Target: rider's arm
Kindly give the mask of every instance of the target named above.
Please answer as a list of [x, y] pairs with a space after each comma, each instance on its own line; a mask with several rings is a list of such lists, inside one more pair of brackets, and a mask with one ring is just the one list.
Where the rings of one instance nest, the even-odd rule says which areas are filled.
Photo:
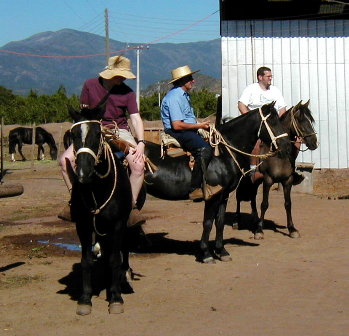
[[241, 114], [243, 114], [249, 112], [249, 110], [247, 106], [241, 102], [239, 100], [238, 104], [238, 108]]
[[187, 123], [180, 120], [176, 120], [171, 122], [172, 128], [175, 130], [188, 130], [195, 129], [193, 130], [202, 129], [209, 129], [209, 125], [210, 123], [209, 121], [205, 121], [200, 123]]

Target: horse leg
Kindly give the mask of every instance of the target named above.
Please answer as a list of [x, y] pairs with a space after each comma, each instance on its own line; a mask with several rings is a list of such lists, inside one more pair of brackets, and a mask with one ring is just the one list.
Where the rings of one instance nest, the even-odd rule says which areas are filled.
[[233, 228], [236, 224], [239, 227], [241, 223], [241, 201], [237, 196], [236, 201], [237, 203], [235, 204], [237, 205], [236, 208], [235, 217], [233, 223]]
[[263, 197], [261, 205], [261, 216], [257, 224], [257, 226], [256, 230], [254, 234], [254, 239], [259, 240], [264, 238], [263, 226], [264, 224], [264, 217], [267, 210], [269, 206], [269, 195], [270, 189], [273, 183], [272, 179], [264, 174], [263, 189]]
[[287, 181], [287, 182], [283, 184], [284, 196], [284, 206], [286, 211], [287, 219], [287, 227], [289, 232], [289, 236], [292, 238], [300, 238], [300, 236], [299, 232], [295, 227], [293, 223], [292, 216], [292, 208], [291, 193], [293, 177], [292, 178]]
[[[109, 314], [118, 314], [124, 312], [123, 304], [124, 302], [121, 295], [121, 276], [122, 254], [122, 240], [123, 234], [121, 234], [121, 230], [117, 230], [114, 234], [112, 250], [109, 259], [109, 265], [111, 272], [111, 285], [109, 291]], [[121, 225], [121, 221], [117, 225], [119, 228]]]
[[215, 221], [216, 231], [215, 248], [215, 252], [221, 261], [230, 261], [232, 260], [227, 250], [225, 249], [223, 241], [224, 225], [224, 217], [225, 215], [228, 198], [225, 198], [219, 205], [219, 206]]
[[23, 154], [22, 151], [22, 142], [19, 142], [18, 145], [18, 152], [21, 156], [23, 161], [26, 161], [26, 159]]
[[200, 243], [200, 247], [202, 254], [202, 261], [205, 263], [209, 264], [213, 264], [215, 263], [214, 259], [209, 250], [209, 239], [210, 233], [212, 229], [213, 222], [218, 210], [219, 205], [217, 199], [218, 197], [210, 201], [206, 201], [205, 204], [204, 215], [203, 226], [203, 230], [201, 239]]
[[92, 281], [91, 277], [93, 261], [93, 257], [91, 248], [92, 244], [92, 234], [89, 229], [83, 227], [87, 223], [80, 223], [82, 229], [80, 230], [77, 229], [79, 238], [81, 243], [82, 253], [81, 261], [82, 275], [82, 294], [78, 301], [76, 313], [79, 315], [87, 315], [91, 313], [92, 307], [92, 300], [91, 302], [92, 294]]

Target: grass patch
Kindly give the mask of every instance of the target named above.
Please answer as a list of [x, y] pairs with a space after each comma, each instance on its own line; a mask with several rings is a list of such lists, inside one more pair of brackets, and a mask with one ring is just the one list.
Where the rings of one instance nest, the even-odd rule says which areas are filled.
[[0, 290], [5, 289], [9, 289], [22, 287], [27, 285], [33, 282], [43, 281], [45, 277], [38, 275], [33, 276], [25, 275], [17, 275], [13, 276], [5, 277], [5, 279], [0, 279]]

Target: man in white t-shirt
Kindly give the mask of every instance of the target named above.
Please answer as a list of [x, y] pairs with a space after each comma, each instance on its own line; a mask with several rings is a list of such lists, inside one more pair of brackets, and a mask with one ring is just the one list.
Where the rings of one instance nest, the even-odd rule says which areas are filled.
[[262, 67], [257, 70], [257, 76], [258, 82], [248, 85], [244, 90], [239, 100], [238, 104], [238, 108], [241, 113], [242, 114], [254, 109], [261, 107], [265, 104], [271, 103], [272, 101], [276, 101], [275, 106], [276, 110], [278, 111], [279, 115], [283, 114], [286, 110], [286, 105], [284, 99], [280, 90], [276, 86], [271, 85], [272, 77], [272, 73], [270, 68]]
[[[247, 113], [249, 111], [261, 107], [265, 104], [275, 101], [275, 107], [279, 114], [279, 116], [286, 112], [286, 104], [281, 92], [277, 87], [271, 85], [272, 77], [272, 72], [270, 68], [266, 67], [260, 67], [257, 71], [257, 76], [258, 82], [248, 85], [244, 90], [238, 102], [238, 108], [241, 114]], [[294, 171], [294, 185], [301, 183], [305, 177], [295, 172]], [[264, 176], [259, 171], [258, 170], [252, 170], [252, 182]], [[258, 140], [251, 154], [259, 155], [260, 151], [261, 140]], [[255, 168], [258, 163], [258, 158], [254, 157], [251, 157], [251, 168]]]

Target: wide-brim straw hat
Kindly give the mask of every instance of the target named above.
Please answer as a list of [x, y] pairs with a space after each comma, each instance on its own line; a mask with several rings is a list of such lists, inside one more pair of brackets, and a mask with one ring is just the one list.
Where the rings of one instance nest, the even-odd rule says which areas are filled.
[[200, 71], [201, 70], [192, 71], [188, 65], [186, 65], [177, 68], [171, 71], [172, 77], [172, 79], [168, 84], [172, 83], [184, 77], [191, 75]]
[[106, 66], [105, 70], [99, 73], [99, 76], [105, 79], [110, 79], [116, 76], [121, 76], [127, 79], [136, 79], [136, 76], [132, 73], [131, 68], [131, 61], [127, 58], [123, 56], [113, 56], [108, 59], [108, 66]]

